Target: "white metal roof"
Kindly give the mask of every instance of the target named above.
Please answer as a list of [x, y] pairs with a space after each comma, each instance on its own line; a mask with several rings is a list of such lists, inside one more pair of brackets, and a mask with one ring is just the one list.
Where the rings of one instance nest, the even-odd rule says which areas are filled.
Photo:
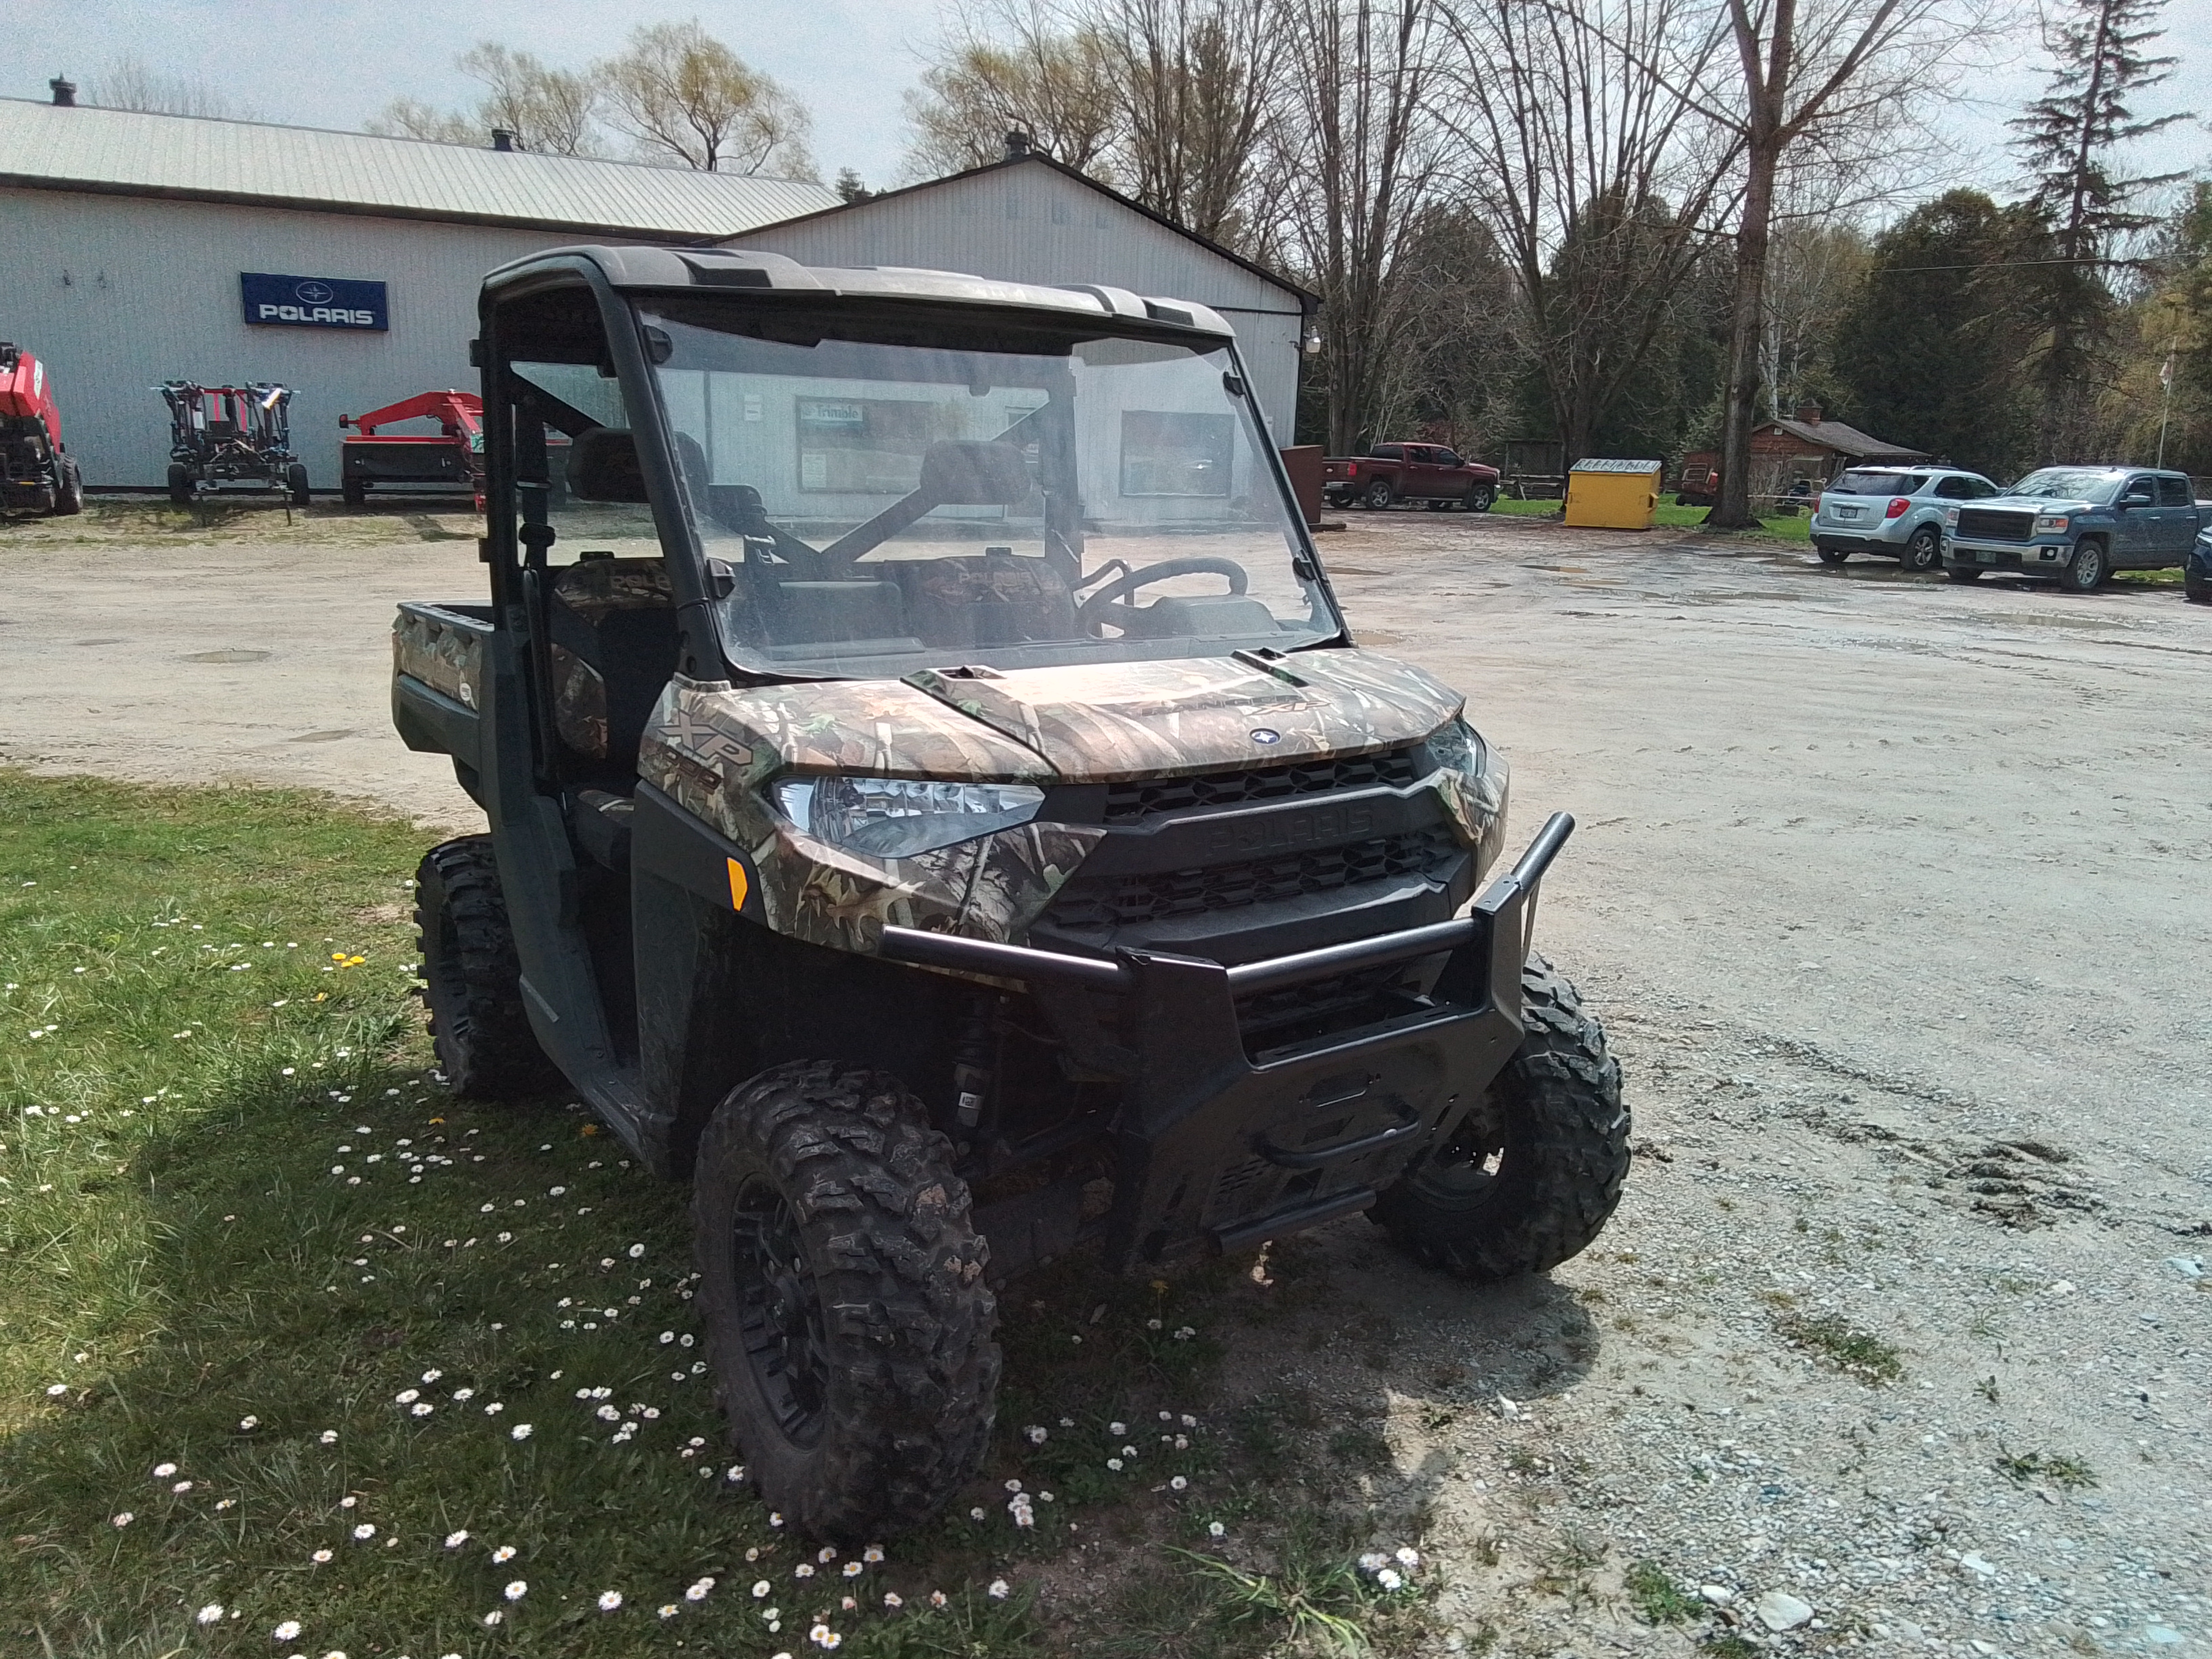
[[466, 147], [356, 133], [0, 99], [0, 185], [228, 202], [365, 215], [683, 240], [720, 238], [840, 204], [836, 193], [815, 183]]

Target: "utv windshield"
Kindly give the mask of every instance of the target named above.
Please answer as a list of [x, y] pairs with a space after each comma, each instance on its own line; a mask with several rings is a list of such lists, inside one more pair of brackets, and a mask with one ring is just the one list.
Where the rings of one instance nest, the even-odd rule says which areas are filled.
[[773, 672], [875, 677], [963, 664], [1008, 667], [1293, 648], [1334, 636], [1340, 626], [1300, 545], [1260, 428], [1229, 353], [1042, 324], [923, 319], [872, 327], [858, 341], [848, 315], [832, 333], [828, 319], [679, 301], [645, 315], [668, 416], [692, 520], [706, 555], [725, 647], [733, 661]]
[[2116, 499], [2124, 475], [2100, 471], [2052, 468], [2038, 471], [2022, 479], [2006, 493], [2015, 496], [2038, 499], [2082, 501], [2100, 504], [2108, 504]]

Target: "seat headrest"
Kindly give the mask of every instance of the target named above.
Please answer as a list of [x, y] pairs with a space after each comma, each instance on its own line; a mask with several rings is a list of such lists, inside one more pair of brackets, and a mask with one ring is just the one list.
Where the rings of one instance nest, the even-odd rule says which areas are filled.
[[573, 438], [567, 462], [567, 483], [569, 494], [579, 500], [607, 503], [645, 503], [647, 497], [635, 439], [631, 430], [601, 426], [588, 428]]

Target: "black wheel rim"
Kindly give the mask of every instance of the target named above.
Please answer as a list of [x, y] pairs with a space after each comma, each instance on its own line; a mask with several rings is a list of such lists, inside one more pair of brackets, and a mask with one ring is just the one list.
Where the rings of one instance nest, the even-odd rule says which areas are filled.
[[741, 1340], [756, 1384], [781, 1433], [795, 1446], [811, 1446], [820, 1437], [826, 1406], [826, 1334], [821, 1297], [791, 1206], [769, 1182], [757, 1176], [745, 1182], [738, 1195], [732, 1215], [731, 1248]]
[[1479, 1208], [1493, 1198], [1504, 1171], [1507, 1153], [1506, 1139], [1498, 1115], [1486, 1103], [1468, 1114], [1449, 1138], [1407, 1173], [1406, 1181], [1427, 1203], [1464, 1212]]

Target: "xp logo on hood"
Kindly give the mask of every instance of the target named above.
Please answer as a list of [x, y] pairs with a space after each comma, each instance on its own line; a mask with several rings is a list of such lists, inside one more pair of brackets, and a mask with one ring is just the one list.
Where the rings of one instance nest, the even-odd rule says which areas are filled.
[[1273, 745], [1280, 740], [1280, 733], [1275, 729], [1263, 727], [1252, 730], [1249, 734], [1252, 741], [1264, 746]]

